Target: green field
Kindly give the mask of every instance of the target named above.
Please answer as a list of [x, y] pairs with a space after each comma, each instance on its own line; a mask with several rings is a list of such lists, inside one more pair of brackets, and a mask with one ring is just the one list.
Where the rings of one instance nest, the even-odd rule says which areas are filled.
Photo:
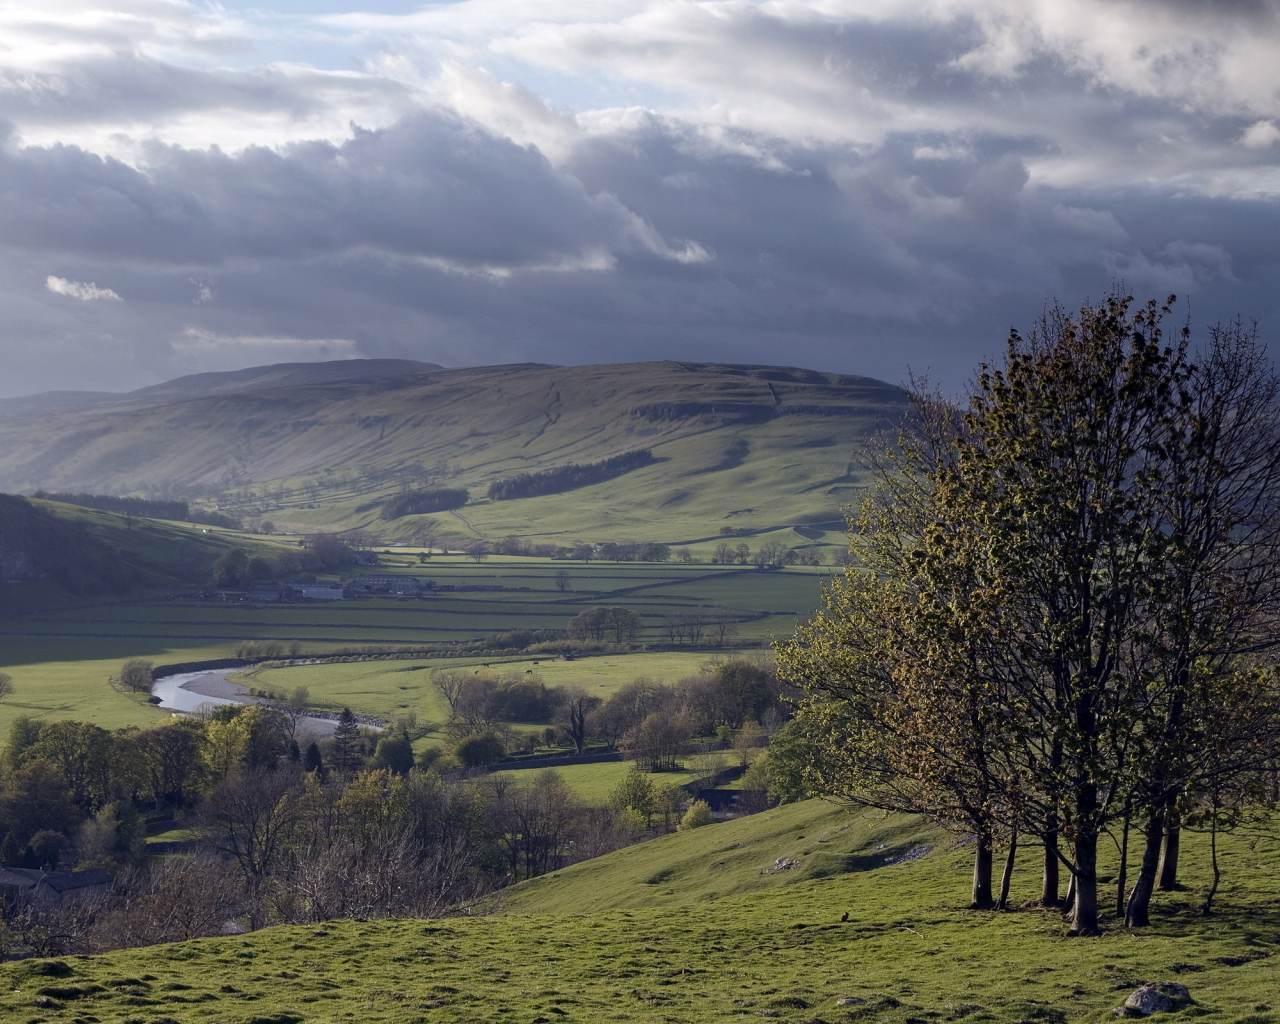
[[[1099, 939], [1067, 939], [1059, 917], [1021, 904], [1035, 892], [1032, 849], [1015, 879], [1013, 911], [999, 914], [966, 910], [969, 854], [913, 819], [850, 814], [826, 802], [810, 801], [623, 850], [506, 891], [498, 914], [434, 921], [330, 922], [61, 961], [49, 968], [36, 961], [0, 965], [0, 1017], [18, 1022], [96, 1021], [102, 1024], [296, 1024], [556, 1021], [720, 1022], [770, 1019], [799, 1024], [916, 1024], [939, 1021], [1103, 1024], [1131, 990], [1145, 981], [1178, 980], [1189, 985], [1194, 1003], [1175, 1018], [1204, 1017], [1227, 1024], [1275, 1024], [1280, 927], [1275, 844], [1227, 838], [1221, 844], [1226, 876], [1216, 913], [1205, 919], [1196, 910], [1208, 875], [1206, 841], [1190, 835], [1184, 847], [1186, 892], [1160, 895], [1156, 925], [1133, 935], [1111, 925]], [[887, 865], [885, 858], [925, 843], [934, 850], [915, 862]], [[792, 869], [775, 870], [779, 857], [798, 862]]]
[[[593, 805], [603, 805], [614, 790], [626, 775], [634, 769], [634, 762], [619, 761], [557, 767], [556, 771], [575, 791], [582, 799]], [[699, 774], [691, 770], [666, 772], [650, 775], [650, 780], [658, 790], [693, 782]], [[530, 779], [530, 772], [518, 770], [493, 773], [522, 781]]]
[[[300, 640], [306, 653], [321, 654], [343, 647], [375, 644], [403, 648], [477, 639], [514, 629], [563, 628], [569, 617], [594, 604], [621, 604], [642, 614], [645, 643], [666, 643], [662, 625], [667, 616], [723, 608], [742, 622], [726, 649], [749, 647], [790, 632], [795, 620], [817, 607], [821, 582], [832, 569], [795, 567], [773, 572], [705, 565], [564, 562], [545, 559], [495, 556], [480, 564], [466, 558], [436, 556], [420, 567], [415, 557], [395, 554], [376, 570], [412, 574], [451, 586], [501, 586], [503, 590], [446, 593], [424, 598], [378, 598], [282, 605], [220, 604], [188, 600], [123, 601], [32, 612], [7, 618], [0, 626], [0, 670], [12, 674], [17, 693], [0, 705], [0, 731], [19, 713], [45, 718], [90, 718], [106, 726], [145, 725], [163, 714], [130, 696], [114, 693], [106, 681], [127, 657], [147, 657], [159, 664], [229, 657], [241, 639]], [[317, 702], [390, 718], [411, 707], [426, 722], [443, 718], [428, 682], [428, 669], [439, 665], [502, 664], [510, 671], [536, 670], [549, 685], [577, 684], [604, 695], [641, 674], [670, 682], [695, 673], [717, 651], [703, 648], [600, 656], [560, 663], [555, 657], [507, 659], [499, 655], [462, 659], [339, 664], [281, 669], [261, 674], [265, 690], [308, 686]], [[557, 572], [568, 571], [571, 589], [561, 593], [554, 580]]]

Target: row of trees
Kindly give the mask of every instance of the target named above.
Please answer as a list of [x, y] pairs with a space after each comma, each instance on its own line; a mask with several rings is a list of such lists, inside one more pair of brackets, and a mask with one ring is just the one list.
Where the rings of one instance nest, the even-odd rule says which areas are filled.
[[[809, 770], [824, 788], [874, 806], [921, 812], [976, 838], [973, 903], [986, 907], [1003, 904], [1016, 845], [1030, 836], [1043, 848], [1042, 903], [1055, 907], [1061, 900], [1059, 868], [1069, 872], [1068, 910], [1075, 933], [1096, 934], [1102, 909], [1097, 866], [1099, 843], [1110, 833], [1127, 855], [1131, 825], [1140, 830], [1142, 850], [1135, 879], [1122, 866], [1115, 897], [1129, 926], [1146, 925], [1163, 853], [1165, 884], [1175, 881], [1181, 827], [1221, 828], [1258, 801], [1275, 798], [1280, 709], [1273, 650], [1280, 637], [1280, 385], [1253, 331], [1237, 322], [1214, 330], [1193, 360], [1186, 329], [1170, 341], [1162, 331], [1170, 307], [1116, 296], [1073, 315], [1055, 309], [1028, 338], [1012, 334], [1003, 367], [983, 367], [963, 407], [920, 394], [908, 429], [876, 457], [880, 486], [863, 506], [850, 535], [854, 564], [826, 592], [824, 610], [778, 650], [782, 674], [808, 691], [801, 712], [818, 751]], [[992, 888], [993, 851], [1003, 842], [1009, 857], [999, 895]]]
[[672, 768], [690, 751], [695, 737], [709, 737], [765, 719], [779, 724], [784, 718], [783, 690], [770, 666], [745, 659], [731, 659], [710, 664], [704, 671], [670, 686], [642, 677], [620, 688], [605, 700], [579, 687], [547, 687], [537, 675], [499, 675], [484, 670], [442, 669], [434, 671], [432, 681], [448, 710], [447, 732], [455, 742], [455, 757], [466, 766], [498, 761], [509, 752], [529, 746], [507, 723], [522, 722], [550, 725], [539, 736], [546, 743], [568, 743], [580, 754], [593, 745], [608, 750], [621, 750], [648, 772]]
[[497, 501], [560, 493], [612, 479], [657, 461], [649, 450], [641, 449], [627, 452], [596, 462], [584, 464], [571, 464], [531, 473], [522, 473], [512, 477], [493, 481], [488, 488], [488, 498]]

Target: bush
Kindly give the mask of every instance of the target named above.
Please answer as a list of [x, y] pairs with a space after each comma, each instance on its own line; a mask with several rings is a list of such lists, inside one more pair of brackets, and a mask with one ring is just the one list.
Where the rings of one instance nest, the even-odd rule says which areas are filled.
[[491, 732], [487, 732], [470, 736], [461, 741], [454, 751], [454, 755], [463, 767], [476, 767], [497, 762], [505, 757], [505, 748], [499, 737]]
[[704, 801], [697, 801], [689, 807], [678, 826], [678, 831], [687, 831], [712, 823], [711, 812], [708, 804]]

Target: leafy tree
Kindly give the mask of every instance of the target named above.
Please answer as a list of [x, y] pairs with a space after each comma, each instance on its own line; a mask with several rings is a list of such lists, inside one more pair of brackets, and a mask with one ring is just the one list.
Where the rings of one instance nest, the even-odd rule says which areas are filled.
[[610, 794], [609, 801], [611, 806], [618, 810], [631, 809], [640, 816], [646, 828], [657, 809], [657, 791], [648, 774], [636, 771], [627, 773]]
[[405, 737], [385, 737], [378, 740], [372, 765], [375, 770], [388, 770], [398, 775], [406, 775], [414, 768], [414, 757], [410, 742]]
[[153, 684], [153, 672], [154, 666], [151, 661], [140, 658], [134, 658], [128, 660], [123, 664], [119, 674], [120, 684], [128, 689], [140, 692], [149, 692]]
[[[1186, 355], [1186, 335], [1174, 346], [1164, 342], [1160, 322], [1169, 310], [1152, 302], [1131, 315], [1129, 299], [1116, 296], [1073, 317], [1055, 310], [1027, 340], [1014, 333], [1002, 369], [983, 368], [962, 413], [922, 398], [913, 428], [889, 458], [879, 492], [865, 505], [850, 547], [857, 562], [827, 594], [826, 609], [782, 651], [786, 672], [812, 694], [806, 710], [819, 728], [836, 783], [884, 805], [914, 806], [965, 827], [988, 841], [1000, 825], [1036, 833], [1045, 846], [1045, 903], [1056, 900], [1059, 857], [1074, 875], [1073, 931], [1086, 935], [1098, 931], [1097, 844], [1104, 828], [1137, 808], [1153, 808], [1188, 781], [1177, 753], [1210, 748], [1182, 726], [1192, 679], [1201, 689], [1197, 707], [1245, 705], [1234, 735], [1256, 727], [1264, 687], [1241, 686], [1229, 660], [1202, 675], [1189, 670], [1210, 652], [1246, 653], [1231, 637], [1255, 631], [1274, 602], [1268, 587], [1254, 588], [1231, 628], [1211, 639], [1194, 626], [1198, 601], [1265, 575], [1256, 568], [1232, 578], [1236, 566], [1273, 564], [1273, 441], [1248, 487], [1252, 518], [1209, 517], [1228, 536], [1259, 525], [1248, 545], [1257, 561], [1218, 549], [1215, 573], [1190, 571], [1199, 539], [1179, 525], [1182, 504], [1195, 506], [1194, 522], [1225, 481], [1197, 490], [1194, 484], [1224, 453], [1200, 441], [1225, 382], [1204, 386]], [[1242, 366], [1239, 346], [1223, 365]], [[1267, 410], [1254, 429], [1276, 422]]]
[[222, 589], [238, 589], [243, 585], [247, 577], [249, 558], [246, 552], [239, 548], [230, 548], [216, 559], [213, 566], [213, 586]]
[[12, 680], [12, 676], [7, 673], [0, 672], [0, 700], [10, 696], [14, 693], [14, 685]]

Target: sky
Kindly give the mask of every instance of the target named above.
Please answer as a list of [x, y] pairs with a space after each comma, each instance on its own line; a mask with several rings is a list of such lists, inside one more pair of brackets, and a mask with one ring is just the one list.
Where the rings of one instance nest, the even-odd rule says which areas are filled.
[[367, 357], [415, 358], [453, 366], [532, 361], [570, 364], [665, 359], [795, 365], [903, 381], [913, 373], [954, 389], [1054, 301], [1073, 307], [1119, 288], [1141, 298], [1175, 295], [1196, 331], [1234, 315], [1257, 319], [1265, 339], [1280, 322], [1280, 0], [269, 0], [251, 5], [170, 0], [0, 2], [0, 397], [58, 389], [123, 391], [191, 372], [291, 361]]

